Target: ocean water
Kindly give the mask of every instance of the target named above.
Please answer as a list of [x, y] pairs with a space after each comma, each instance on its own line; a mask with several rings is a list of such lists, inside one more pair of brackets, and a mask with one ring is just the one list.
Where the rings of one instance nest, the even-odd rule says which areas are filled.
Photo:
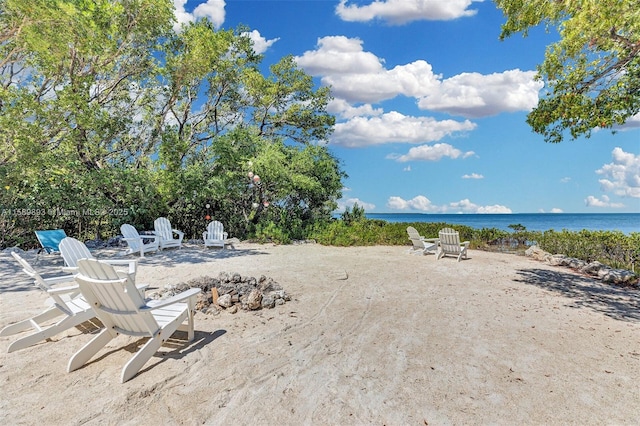
[[620, 231], [626, 234], [634, 232], [640, 232], [640, 213], [541, 213], [519, 214], [431, 214], [409, 213], [366, 213], [367, 218], [384, 220], [388, 222], [442, 222], [453, 225], [457, 224], [469, 226], [475, 229], [490, 228], [495, 228], [507, 231], [514, 231], [507, 226], [514, 224], [523, 225], [528, 231], [565, 230], [574, 231], [587, 230]]

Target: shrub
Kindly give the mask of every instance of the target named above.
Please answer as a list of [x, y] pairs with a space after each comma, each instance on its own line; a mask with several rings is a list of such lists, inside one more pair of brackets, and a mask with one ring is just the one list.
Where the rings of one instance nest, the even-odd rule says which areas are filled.
[[553, 254], [562, 254], [589, 262], [597, 261], [614, 268], [622, 268], [634, 271], [640, 257], [640, 233], [625, 234], [617, 231], [589, 231], [585, 230], [577, 232], [567, 231], [556, 232], [552, 230], [543, 232], [527, 231], [523, 225], [512, 225], [513, 232], [490, 228], [474, 229], [464, 225], [439, 222], [389, 223], [381, 220], [361, 219], [355, 220], [352, 212], [347, 215], [348, 221], [336, 219], [316, 226], [310, 231], [310, 237], [322, 244], [339, 246], [374, 245], [410, 245], [406, 230], [407, 226], [413, 226], [422, 235], [428, 238], [436, 238], [439, 230], [446, 227], [455, 228], [460, 234], [461, 241], [469, 240], [471, 248], [499, 251], [522, 252], [528, 247], [537, 244], [544, 250]]

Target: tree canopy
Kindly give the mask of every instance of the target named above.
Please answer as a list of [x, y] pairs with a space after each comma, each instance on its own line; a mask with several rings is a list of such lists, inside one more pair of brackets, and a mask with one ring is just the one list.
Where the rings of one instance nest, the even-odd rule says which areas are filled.
[[589, 137], [594, 128], [611, 128], [625, 123], [627, 119], [640, 112], [640, 6], [637, 0], [496, 0], [496, 4], [502, 9], [507, 19], [502, 27], [501, 40], [519, 32], [526, 36], [531, 28], [541, 25], [558, 28], [560, 40], [548, 46], [544, 60], [538, 67], [538, 77], [545, 81], [547, 92], [528, 116], [527, 122], [535, 132], [542, 134], [547, 142], [561, 142], [568, 131], [573, 140], [581, 136]]
[[207, 218], [221, 220], [233, 236], [244, 237], [278, 231], [282, 239], [299, 238], [314, 219], [330, 217], [342, 188], [343, 172], [338, 161], [322, 143], [333, 130], [334, 118], [325, 111], [330, 97], [328, 88], [315, 89], [312, 78], [299, 69], [291, 56], [285, 56], [266, 73], [260, 72], [263, 58], [254, 51], [246, 29], [216, 30], [207, 19], [191, 23], [174, 33], [172, 0], [0, 0], [0, 177], [3, 183], [0, 194], [0, 230], [4, 237], [0, 245], [19, 244], [32, 238], [34, 229], [63, 228], [77, 236], [115, 235], [123, 222], [148, 230], [156, 216], [165, 215], [191, 237], [203, 232]]

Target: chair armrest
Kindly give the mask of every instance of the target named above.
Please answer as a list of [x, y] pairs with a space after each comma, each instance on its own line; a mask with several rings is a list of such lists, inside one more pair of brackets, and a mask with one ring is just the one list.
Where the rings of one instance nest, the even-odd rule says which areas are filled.
[[138, 260], [136, 259], [132, 260], [124, 259], [105, 259], [104, 262], [111, 265], [128, 265], [128, 269], [129, 273], [135, 275], [137, 267], [137, 264]]
[[48, 285], [70, 282], [74, 281], [74, 275], [63, 275], [65, 276], [60, 276], [45, 278], [43, 278], [43, 281]]
[[[129, 273], [135, 275], [137, 264], [137, 260], [115, 259], [105, 259], [100, 261], [113, 265], [128, 265]], [[63, 266], [62, 271], [70, 273], [74, 275], [78, 273], [78, 267]], [[73, 279], [73, 276], [70, 277]]]
[[460, 245], [468, 248], [468, 247], [470, 244], [470, 242], [468, 241], [463, 241], [465, 242], [461, 242]]
[[140, 235], [139, 237], [127, 238], [123, 238], [124, 241], [141, 241], [144, 239], [153, 239], [155, 240], [161, 237], [157, 236], [158, 235], [145, 234], [143, 234], [145, 235]]
[[167, 299], [157, 300], [153, 300], [146, 303], [148, 304], [140, 309], [141, 312], [150, 311], [167, 306], [171, 305], [176, 303], [196, 296], [201, 293], [201, 289], [197, 288], [192, 288], [171, 297]]
[[223, 232], [223, 239], [227, 239], [228, 238], [228, 234], [227, 232]]
[[206, 231], [202, 233], [203, 237], [203, 240], [207, 240], [208, 232]]
[[140, 294], [143, 298], [145, 297], [145, 293], [146, 291], [149, 286], [149, 284], [139, 284], [141, 285], [136, 285], [136, 288]]
[[101, 261], [109, 264], [116, 265], [121, 265], [128, 264], [130, 267], [132, 264], [137, 265], [138, 259], [128, 260], [130, 259], [98, 259]]
[[47, 290], [47, 293], [53, 295], [60, 294], [64, 294], [73, 292], [79, 289], [79, 287], [76, 283], [76, 285], [70, 286], [61, 287], [53, 288]]
[[176, 233], [180, 238], [183, 238], [184, 236], [184, 232], [181, 231], [176, 229], [172, 229], [172, 232]]

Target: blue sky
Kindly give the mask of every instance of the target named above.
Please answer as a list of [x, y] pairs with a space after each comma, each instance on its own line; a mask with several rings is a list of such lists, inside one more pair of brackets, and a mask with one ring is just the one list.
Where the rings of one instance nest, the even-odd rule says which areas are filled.
[[356, 202], [370, 213], [525, 213], [548, 212], [583, 213], [640, 212], [640, 114], [627, 122], [615, 135], [609, 130], [595, 131], [590, 138], [549, 145], [525, 123], [527, 112], [535, 106], [545, 87], [533, 79], [537, 63], [542, 62], [546, 46], [557, 39], [557, 32], [534, 29], [526, 39], [518, 34], [502, 42], [498, 39], [504, 18], [493, 2], [465, 0], [174, 0], [178, 24], [198, 19], [210, 19], [217, 28], [232, 29], [241, 24], [249, 26], [256, 51], [264, 54], [264, 69], [286, 55], [294, 55], [299, 66], [313, 76], [318, 85], [330, 86], [334, 98], [328, 110], [336, 116], [335, 132], [326, 143], [348, 173], [339, 210]]

